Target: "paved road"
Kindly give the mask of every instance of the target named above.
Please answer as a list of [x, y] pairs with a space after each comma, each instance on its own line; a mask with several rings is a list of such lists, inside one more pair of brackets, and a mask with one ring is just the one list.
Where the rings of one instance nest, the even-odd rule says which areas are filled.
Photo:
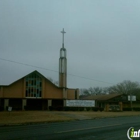
[[18, 126], [0, 127], [0, 140], [50, 140], [94, 140], [92, 139], [99, 140], [128, 140], [126, 133], [129, 127], [134, 127], [136, 131], [137, 130], [140, 129], [140, 116], [135, 116], [131, 117], [126, 117], [108, 118], [89, 120], [85, 120], [68, 122], [52, 123], [41, 124], [31, 125]]

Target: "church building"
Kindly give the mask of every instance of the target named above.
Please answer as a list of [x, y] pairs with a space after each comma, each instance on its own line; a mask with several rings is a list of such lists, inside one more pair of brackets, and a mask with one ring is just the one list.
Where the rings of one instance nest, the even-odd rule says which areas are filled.
[[0, 85], [0, 110], [6, 110], [9, 106], [13, 108], [13, 110], [49, 110], [49, 107], [62, 107], [66, 106], [66, 100], [72, 100], [79, 99], [79, 89], [71, 89], [67, 88], [67, 63], [66, 52], [66, 48], [64, 48], [64, 33], [66, 33], [63, 28], [61, 32], [63, 41], [62, 42], [62, 48], [60, 49], [59, 68], [59, 86], [57, 86], [50, 81], [43, 75], [37, 71], [36, 70], [30, 73], [9, 85]]

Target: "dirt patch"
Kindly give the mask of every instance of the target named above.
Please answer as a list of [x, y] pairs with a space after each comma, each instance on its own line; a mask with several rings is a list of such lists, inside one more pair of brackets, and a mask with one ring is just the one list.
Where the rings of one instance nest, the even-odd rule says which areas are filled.
[[86, 111], [80, 112], [67, 112], [61, 111], [63, 112], [57, 111], [23, 111], [12, 111], [11, 113], [7, 112], [0, 112], [0, 123], [1, 127], [3, 125], [22, 124], [38, 123], [43, 122], [52, 122], [63, 121], [80, 120], [89, 119], [100, 118], [109, 117], [126, 116], [133, 116], [140, 115], [140, 112], [106, 112], [89, 112], [91, 111], [84, 112]]

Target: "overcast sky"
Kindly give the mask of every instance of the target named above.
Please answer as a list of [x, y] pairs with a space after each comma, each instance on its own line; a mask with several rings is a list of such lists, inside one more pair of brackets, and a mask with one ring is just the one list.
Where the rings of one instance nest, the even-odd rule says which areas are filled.
[[[51, 77], [54, 81], [58, 81], [59, 52], [62, 45], [62, 34], [59, 32], [64, 28], [66, 32], [65, 37], [65, 47], [67, 50], [67, 62], [68, 74], [72, 74], [77, 76], [68, 75], [68, 88], [86, 88], [99, 86], [100, 87], [106, 87], [114, 85], [125, 80], [137, 81], [140, 82], [140, 0], [0, 0], [0, 85], [5, 85], [9, 84], [31, 72], [37, 70], [46, 77]], [[44, 68], [44, 69], [37, 68], [10, 62], [2, 59], [23, 63]], [[84, 77], [86, 78], [79, 78]]]

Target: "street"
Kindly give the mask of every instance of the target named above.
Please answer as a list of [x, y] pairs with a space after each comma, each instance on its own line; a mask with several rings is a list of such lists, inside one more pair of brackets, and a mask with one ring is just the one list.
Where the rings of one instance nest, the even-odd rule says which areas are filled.
[[123, 117], [107, 118], [88, 120], [75, 121], [67, 122], [47, 123], [41, 124], [28, 125], [16, 126], [10, 126], [0, 127], [0, 140], [19, 140], [17, 139], [24, 140], [31, 140], [29, 139], [38, 140], [71, 140], [75, 139], [80, 140], [94, 140], [92, 139], [101, 140], [128, 140], [127, 135], [127, 131], [130, 127], [134, 127], [136, 131], [137, 130], [140, 129], [140, 116], [135, 116], [131, 117]]

